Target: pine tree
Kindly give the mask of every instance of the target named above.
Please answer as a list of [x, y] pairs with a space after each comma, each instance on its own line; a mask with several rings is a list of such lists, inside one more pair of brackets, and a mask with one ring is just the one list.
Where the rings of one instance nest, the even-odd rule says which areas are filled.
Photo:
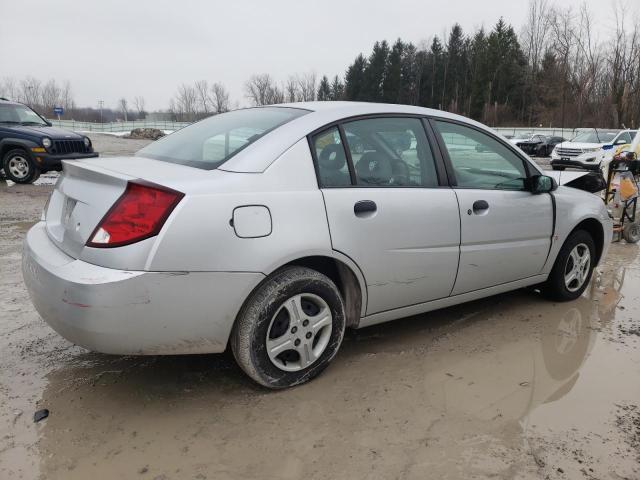
[[390, 53], [389, 53], [382, 86], [383, 96], [384, 96], [383, 100], [388, 103], [398, 103], [402, 86], [402, 65], [404, 48], [405, 48], [404, 44], [399, 38], [393, 46]]
[[364, 79], [363, 98], [365, 101], [378, 102], [383, 102], [385, 97], [383, 89], [384, 77], [388, 59], [389, 51], [389, 47], [387, 42], [384, 40], [374, 44], [373, 50], [368, 60], [364, 73]]
[[330, 99], [335, 101], [343, 99], [344, 91], [344, 87], [337, 74], [332, 81], [331, 88], [331, 92]]
[[365, 69], [367, 65], [367, 62], [362, 54], [361, 54], [355, 59], [353, 64], [349, 66], [345, 75], [345, 99], [353, 101], [361, 101], [365, 100], [364, 88], [365, 86]]
[[325, 74], [320, 81], [317, 93], [317, 101], [327, 101], [331, 99], [331, 89], [328, 78]]
[[408, 42], [404, 47], [401, 63], [401, 87], [397, 103], [417, 105], [419, 98], [419, 82], [423, 60], [423, 56], [418, 54], [416, 47], [412, 44]]

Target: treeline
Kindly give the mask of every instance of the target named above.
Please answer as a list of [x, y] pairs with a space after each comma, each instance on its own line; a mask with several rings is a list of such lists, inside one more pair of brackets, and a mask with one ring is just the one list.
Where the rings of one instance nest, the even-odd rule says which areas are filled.
[[593, 18], [585, 3], [579, 10], [550, 4], [547, 0], [532, 0], [529, 5], [527, 22], [519, 34], [501, 18], [490, 30], [481, 29], [467, 33], [456, 23], [445, 38], [436, 37], [420, 47], [399, 39], [391, 45], [385, 40], [376, 42], [368, 55], [359, 54], [347, 68], [344, 78], [323, 76], [316, 85], [315, 74], [307, 74], [303, 84], [296, 75], [280, 86], [267, 74], [255, 75], [245, 85], [245, 95], [254, 105], [303, 100], [345, 100], [410, 104], [445, 110], [464, 115], [494, 126], [595, 127], [637, 127], [640, 120], [640, 28], [637, 18], [621, 4], [615, 4], [611, 10], [616, 24], [603, 41], [595, 38]]
[[5, 77], [0, 79], [0, 96], [12, 100], [17, 100], [30, 106], [46, 116], [53, 116], [53, 108], [57, 106], [61, 106], [70, 112], [74, 111], [75, 103], [70, 82], [66, 80], [63, 84], [59, 84], [54, 78], [42, 83], [40, 79], [30, 76], [18, 80], [12, 77]]
[[[440, 109], [464, 115], [494, 126], [595, 127], [638, 127], [640, 120], [640, 27], [637, 17], [618, 2], [610, 10], [615, 23], [602, 41], [596, 38], [593, 18], [585, 3], [577, 10], [544, 0], [530, 0], [526, 23], [518, 32], [501, 18], [492, 28], [466, 32], [456, 23], [444, 38], [436, 36], [418, 45], [398, 39], [391, 44], [385, 40], [377, 41], [368, 55], [359, 54], [342, 75], [318, 75], [314, 72], [291, 74], [282, 82], [266, 73], [252, 75], [244, 84], [244, 98], [254, 106], [286, 102], [342, 100], [410, 104]], [[43, 83], [31, 76], [19, 81], [10, 78], [0, 79], [0, 95], [23, 101], [49, 116], [56, 105], [65, 106], [65, 118], [95, 121], [130, 120], [147, 117], [144, 97], [121, 98], [116, 108], [76, 108], [69, 82], [59, 85], [53, 80]], [[228, 90], [221, 83], [203, 80], [180, 85], [164, 112], [153, 112], [155, 118], [191, 121], [239, 107], [239, 102], [231, 100]]]

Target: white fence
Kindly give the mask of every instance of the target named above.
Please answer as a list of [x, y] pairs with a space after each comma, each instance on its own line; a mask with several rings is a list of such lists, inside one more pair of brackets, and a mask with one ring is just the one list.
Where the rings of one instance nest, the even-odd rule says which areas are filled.
[[57, 127], [74, 131], [84, 132], [111, 133], [115, 133], [128, 132], [136, 128], [153, 128], [161, 130], [174, 131], [184, 127], [190, 124], [189, 122], [157, 121], [149, 121], [145, 120], [124, 122], [99, 123], [89, 122], [82, 122], [71, 120], [66, 120], [48, 119], [52, 124]]
[[566, 139], [570, 139], [575, 136], [577, 129], [571, 128], [543, 128], [521, 127], [497, 127], [493, 129], [503, 135], [508, 135], [519, 138], [525, 138], [532, 134], [538, 134], [562, 137]]
[[[115, 133], [128, 132], [135, 128], [153, 128], [161, 130], [174, 131], [191, 124], [188, 122], [158, 121], [151, 121], [145, 120], [125, 122], [98, 123], [90, 122], [80, 122], [72, 120], [66, 120], [48, 119], [53, 125], [61, 128], [76, 131], [104, 133]], [[494, 129], [503, 135], [509, 135], [520, 138], [536, 133], [547, 135], [563, 137], [569, 139], [573, 137], [576, 129], [570, 128], [543, 128], [521, 127], [498, 127]]]

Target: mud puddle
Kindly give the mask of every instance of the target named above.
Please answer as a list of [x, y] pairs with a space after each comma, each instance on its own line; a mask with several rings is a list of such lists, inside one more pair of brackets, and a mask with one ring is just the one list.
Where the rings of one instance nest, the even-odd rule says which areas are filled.
[[[84, 479], [88, 478], [195, 479], [401, 478], [405, 479], [512, 478], [639, 478], [640, 337], [632, 333], [640, 317], [640, 248], [616, 243], [584, 296], [573, 303], [553, 304], [530, 292], [520, 291], [350, 333], [333, 365], [315, 382], [287, 391], [271, 393], [256, 387], [241, 374], [229, 354], [168, 357], [123, 357], [100, 355], [75, 347], [52, 332], [38, 317], [25, 294], [20, 272], [20, 243], [29, 222], [37, 218], [47, 196], [35, 190], [22, 190], [19, 215], [0, 206], [0, 329], [0, 478]], [[42, 407], [50, 410], [49, 418], [34, 424], [33, 413]]]

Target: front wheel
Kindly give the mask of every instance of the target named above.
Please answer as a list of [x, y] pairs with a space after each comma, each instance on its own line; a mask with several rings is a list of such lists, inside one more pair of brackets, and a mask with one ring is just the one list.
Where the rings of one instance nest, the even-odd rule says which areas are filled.
[[23, 184], [33, 183], [40, 176], [40, 171], [36, 166], [29, 153], [21, 149], [16, 149], [8, 151], [3, 160], [3, 166], [6, 178], [16, 183]]
[[237, 362], [247, 375], [262, 386], [273, 389], [286, 388], [307, 382], [321, 373], [335, 356], [341, 344], [345, 329], [345, 307], [339, 291], [333, 281], [319, 272], [303, 267], [291, 266], [278, 271], [262, 283], [251, 295], [239, 313], [231, 338], [231, 347]]
[[589, 233], [583, 230], [577, 230], [569, 236], [560, 250], [548, 279], [543, 287], [543, 292], [553, 300], [562, 301], [568, 301], [576, 299], [584, 292], [590, 280], [595, 264], [595, 245], [593, 239]]

